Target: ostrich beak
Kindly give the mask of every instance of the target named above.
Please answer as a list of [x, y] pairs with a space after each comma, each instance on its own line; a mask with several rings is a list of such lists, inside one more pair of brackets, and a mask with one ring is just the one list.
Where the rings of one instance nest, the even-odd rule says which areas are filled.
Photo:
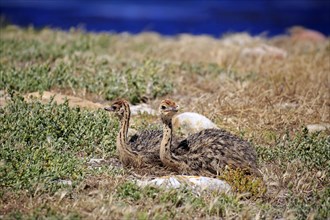
[[110, 106], [111, 107], [104, 107], [104, 110], [112, 112], [113, 111], [115, 110]]
[[169, 110], [174, 112], [178, 112], [179, 108], [179, 106], [174, 106], [176, 107], [170, 107]]

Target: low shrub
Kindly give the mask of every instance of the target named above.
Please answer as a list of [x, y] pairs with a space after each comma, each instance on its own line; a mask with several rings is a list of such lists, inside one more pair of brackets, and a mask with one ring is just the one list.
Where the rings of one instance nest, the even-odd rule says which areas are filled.
[[86, 172], [85, 165], [85, 161], [92, 156], [106, 157], [112, 155], [115, 149], [115, 139], [118, 123], [110, 118], [105, 112], [101, 111], [90, 112], [79, 108], [69, 108], [68, 102], [58, 105], [51, 100], [48, 104], [43, 104], [36, 99], [30, 103], [24, 101], [22, 97], [13, 94], [12, 100], [5, 107], [1, 108], [0, 121], [0, 152], [1, 164], [0, 169], [1, 183], [1, 187], [8, 187], [14, 189], [27, 189], [32, 191], [41, 186], [46, 189], [61, 180], [70, 180], [74, 183], [82, 178]]

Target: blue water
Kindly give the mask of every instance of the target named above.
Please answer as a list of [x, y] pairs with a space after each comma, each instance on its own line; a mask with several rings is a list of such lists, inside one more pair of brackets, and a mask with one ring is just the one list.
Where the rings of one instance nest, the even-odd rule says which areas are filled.
[[226, 0], [210, 1], [202, 0], [198, 1], [170, 0], [147, 1], [143, 0], [130, 1], [124, 0], [113, 1], [99, 0], [0, 0], [0, 14], [12, 23], [22, 26], [32, 25], [38, 28], [45, 26], [64, 29], [72, 27], [82, 27], [89, 31], [105, 31], [138, 33], [144, 31], [153, 31], [168, 35], [173, 35], [181, 33], [202, 34], [209, 34], [218, 37], [224, 33], [246, 31], [256, 35], [265, 32], [270, 36], [283, 33], [291, 26], [300, 25], [320, 31], [330, 36], [330, 0], [245, 0]]

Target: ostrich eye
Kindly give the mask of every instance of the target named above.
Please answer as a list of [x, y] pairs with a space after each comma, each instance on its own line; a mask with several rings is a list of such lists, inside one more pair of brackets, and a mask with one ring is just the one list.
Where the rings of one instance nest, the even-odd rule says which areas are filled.
[[166, 106], [162, 105], [164, 106], [161, 106], [162, 111], [163, 110], [166, 109]]
[[117, 106], [113, 105], [112, 108], [113, 110], [117, 110]]

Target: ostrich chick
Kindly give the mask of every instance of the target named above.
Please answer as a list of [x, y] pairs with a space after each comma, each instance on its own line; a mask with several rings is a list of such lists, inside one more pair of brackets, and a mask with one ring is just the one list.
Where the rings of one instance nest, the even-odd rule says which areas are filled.
[[[129, 104], [126, 100], [122, 99], [118, 99], [112, 103], [110, 107], [103, 108], [107, 111], [113, 112], [119, 118], [120, 122], [120, 130], [117, 136], [116, 146], [120, 161], [125, 165], [129, 165], [135, 167], [140, 167], [148, 165], [162, 165], [159, 156], [159, 149], [163, 134], [161, 130], [146, 130], [134, 135], [127, 141], [127, 136], [131, 113]], [[174, 141], [177, 143], [176, 138]]]
[[[180, 173], [187, 173], [191, 175], [200, 175], [215, 176], [220, 174], [223, 169], [227, 166], [235, 169], [239, 168], [249, 174], [254, 174], [260, 177], [260, 173], [257, 168], [256, 161], [257, 156], [253, 147], [246, 141], [222, 129], [206, 129], [191, 135], [184, 140], [180, 142], [178, 147], [172, 144], [172, 118], [178, 110], [176, 103], [168, 99], [161, 101], [159, 109], [161, 119], [163, 123], [163, 138], [161, 142], [160, 153], [160, 159], [164, 165]], [[170, 151], [173, 147], [181, 149], [186, 149], [186, 151]]]

